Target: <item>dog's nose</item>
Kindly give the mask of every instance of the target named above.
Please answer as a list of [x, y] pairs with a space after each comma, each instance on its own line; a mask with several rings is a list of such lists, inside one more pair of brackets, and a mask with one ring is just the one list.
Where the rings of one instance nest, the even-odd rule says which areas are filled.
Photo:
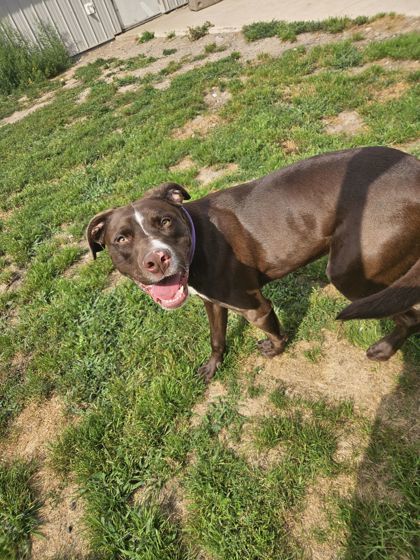
[[164, 274], [168, 268], [170, 264], [171, 257], [168, 251], [160, 250], [162, 251], [154, 251], [150, 252], [144, 257], [143, 262], [143, 266], [148, 272], [155, 273], [160, 273]]

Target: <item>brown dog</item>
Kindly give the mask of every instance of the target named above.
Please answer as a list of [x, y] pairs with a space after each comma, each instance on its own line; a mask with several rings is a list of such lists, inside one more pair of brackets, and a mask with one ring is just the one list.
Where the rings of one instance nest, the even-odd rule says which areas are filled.
[[268, 334], [268, 339], [258, 342], [263, 354], [270, 357], [283, 352], [286, 340], [270, 302], [261, 293], [261, 287], [329, 252], [327, 273], [331, 281], [352, 303], [339, 315], [340, 319], [392, 317], [397, 325], [393, 331], [367, 350], [368, 357], [375, 360], [388, 360], [410, 335], [420, 331], [420, 175], [420, 162], [414, 157], [395, 149], [372, 147], [346, 150], [313, 157], [299, 162], [254, 181], [212, 194], [183, 206], [190, 196], [180, 184], [168, 183], [151, 190], [133, 204], [100, 213], [92, 219], [87, 229], [87, 236], [93, 255], [107, 246], [116, 269], [134, 281], [164, 308], [177, 308], [185, 302], [189, 290], [198, 294], [204, 301], [210, 324], [212, 355], [199, 371], [208, 382], [223, 359], [228, 308], [237, 312]]

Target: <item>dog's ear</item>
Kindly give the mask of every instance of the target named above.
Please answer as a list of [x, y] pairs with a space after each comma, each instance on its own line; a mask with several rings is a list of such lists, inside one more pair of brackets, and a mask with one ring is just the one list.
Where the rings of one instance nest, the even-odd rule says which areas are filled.
[[96, 254], [104, 249], [105, 247], [104, 241], [107, 223], [110, 217], [114, 210], [110, 209], [102, 212], [98, 214], [90, 221], [88, 226], [86, 230], [86, 235], [89, 245], [91, 251], [94, 259], [96, 259]]
[[171, 203], [177, 205], [181, 205], [184, 200], [189, 200], [191, 197], [184, 187], [176, 183], [169, 182], [161, 185], [146, 192], [143, 198], [158, 198], [166, 200]]

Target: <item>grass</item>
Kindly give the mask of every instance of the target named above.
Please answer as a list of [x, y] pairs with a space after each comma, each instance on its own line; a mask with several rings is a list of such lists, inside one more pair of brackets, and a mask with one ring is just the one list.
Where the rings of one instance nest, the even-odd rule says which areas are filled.
[[151, 41], [155, 36], [155, 32], [145, 31], [138, 37], [137, 41], [141, 44], [144, 43]]
[[16, 31], [6, 23], [0, 23], [0, 94], [7, 95], [20, 88], [25, 88], [35, 82], [43, 82], [47, 79], [55, 76], [70, 66], [71, 59], [61, 38], [54, 29], [46, 25], [40, 26], [37, 31], [37, 42], [32, 42], [24, 38]]
[[16, 461], [11, 464], [0, 463], [0, 557], [12, 560], [24, 560], [30, 557], [30, 536], [35, 534], [40, 523], [37, 515], [41, 505], [32, 486], [32, 480], [35, 470], [34, 466], [20, 461]]
[[332, 17], [325, 20], [317, 21], [302, 21], [290, 22], [275, 20], [268, 22], [258, 22], [243, 26], [242, 31], [246, 39], [251, 42], [265, 38], [277, 36], [283, 41], [289, 41], [294, 42], [297, 40], [297, 36], [303, 33], [324, 31], [332, 34], [336, 34], [348, 29], [366, 24], [384, 16], [386, 14], [379, 14], [373, 17], [360, 16], [353, 19], [346, 17]]
[[[419, 137], [419, 86], [414, 74], [373, 65], [357, 74], [346, 71], [376, 57], [411, 58], [417, 57], [413, 33], [362, 47], [349, 41], [287, 51], [283, 56], [246, 64], [237, 54], [174, 77], [168, 90], [154, 89], [162, 75], [145, 75], [136, 91], [118, 92], [116, 85], [101, 80], [102, 71], [148, 64], [143, 56], [133, 61], [98, 61], [77, 70], [81, 85], [71, 90], [58, 90], [54, 102], [13, 125], [0, 128], [0, 245], [1, 281], [11, 286], [0, 291], [0, 420], [3, 440], [16, 416], [28, 402], [58, 395], [77, 422], [70, 423], [52, 444], [48, 460], [58, 475], [75, 481], [83, 494], [88, 539], [93, 554], [106, 558], [189, 560], [204, 555], [220, 559], [249, 558], [284, 560], [303, 557], [306, 546], [291, 529], [303, 518], [306, 496], [323, 480], [337, 481], [340, 475], [354, 476], [361, 489], [365, 473], [375, 480], [386, 468], [385, 497], [332, 495], [329, 524], [318, 531], [327, 541], [340, 534], [340, 549], [346, 558], [414, 558], [416, 497], [414, 451], [409, 428], [361, 417], [348, 401], [337, 403], [291, 396], [288, 387], [264, 388], [260, 368], [246, 373], [247, 359], [255, 350], [256, 333], [232, 313], [228, 327], [229, 352], [216, 380], [225, 387], [225, 395], [215, 400], [196, 426], [191, 423], [192, 410], [206, 390], [194, 373], [209, 353], [208, 328], [201, 303], [193, 298], [178, 312], [167, 314], [128, 281], [110, 285], [111, 261], [104, 251], [95, 262], [85, 259], [87, 248], [82, 242], [87, 221], [96, 212], [134, 200], [151, 186], [171, 179], [185, 184], [195, 199], [215, 186], [224, 188], [320, 152], [352, 146], [405, 143]], [[287, 352], [295, 352], [301, 340], [308, 344], [302, 359], [313, 368], [324, 362], [324, 330], [334, 331], [364, 349], [388, 328], [387, 322], [354, 322], [339, 328], [334, 318], [345, 302], [324, 292], [326, 260], [321, 260], [265, 288], [292, 340]], [[0, 471], [0, 515], [8, 516], [2, 527], [14, 527], [3, 539], [9, 556], [24, 557], [30, 534], [38, 529], [38, 501], [33, 489], [33, 475], [38, 467], [4, 462]], [[222, 122], [207, 134], [178, 141], [172, 133], [205, 110], [203, 99], [210, 88], [222, 85], [233, 95], [221, 113]], [[412, 339], [404, 348], [406, 371], [396, 392], [406, 409], [396, 419], [408, 414], [417, 387], [410, 374], [420, 363], [419, 343]], [[368, 434], [371, 442], [361, 465], [336, 462], [336, 450], [342, 433]], [[325, 134], [323, 120], [346, 110], [357, 110], [366, 123], [365, 131], [353, 137]], [[238, 163], [236, 175], [203, 188], [194, 179], [199, 167]], [[240, 405], [243, 398], [263, 400], [267, 417], [245, 416]], [[166, 490], [178, 487], [185, 512], [177, 512], [163, 496]], [[385, 100], [380, 93], [400, 81], [408, 85], [399, 98]], [[195, 161], [195, 169], [174, 171], [170, 168], [188, 155]], [[280, 144], [290, 139], [297, 143], [299, 154], [286, 154]], [[92, 89], [84, 104], [74, 103], [87, 84]], [[176, 71], [181, 63], [164, 68], [163, 74]], [[384, 400], [384, 415], [395, 409]], [[4, 107], [15, 98], [3, 98]]]

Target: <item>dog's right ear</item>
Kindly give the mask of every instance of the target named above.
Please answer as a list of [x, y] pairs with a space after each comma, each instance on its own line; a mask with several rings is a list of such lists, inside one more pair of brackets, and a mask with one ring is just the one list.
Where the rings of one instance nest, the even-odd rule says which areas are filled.
[[86, 231], [86, 235], [89, 245], [91, 251], [94, 259], [96, 259], [96, 254], [104, 249], [105, 245], [104, 241], [107, 223], [110, 217], [114, 210], [110, 209], [102, 212], [96, 215], [90, 222], [88, 226]]

